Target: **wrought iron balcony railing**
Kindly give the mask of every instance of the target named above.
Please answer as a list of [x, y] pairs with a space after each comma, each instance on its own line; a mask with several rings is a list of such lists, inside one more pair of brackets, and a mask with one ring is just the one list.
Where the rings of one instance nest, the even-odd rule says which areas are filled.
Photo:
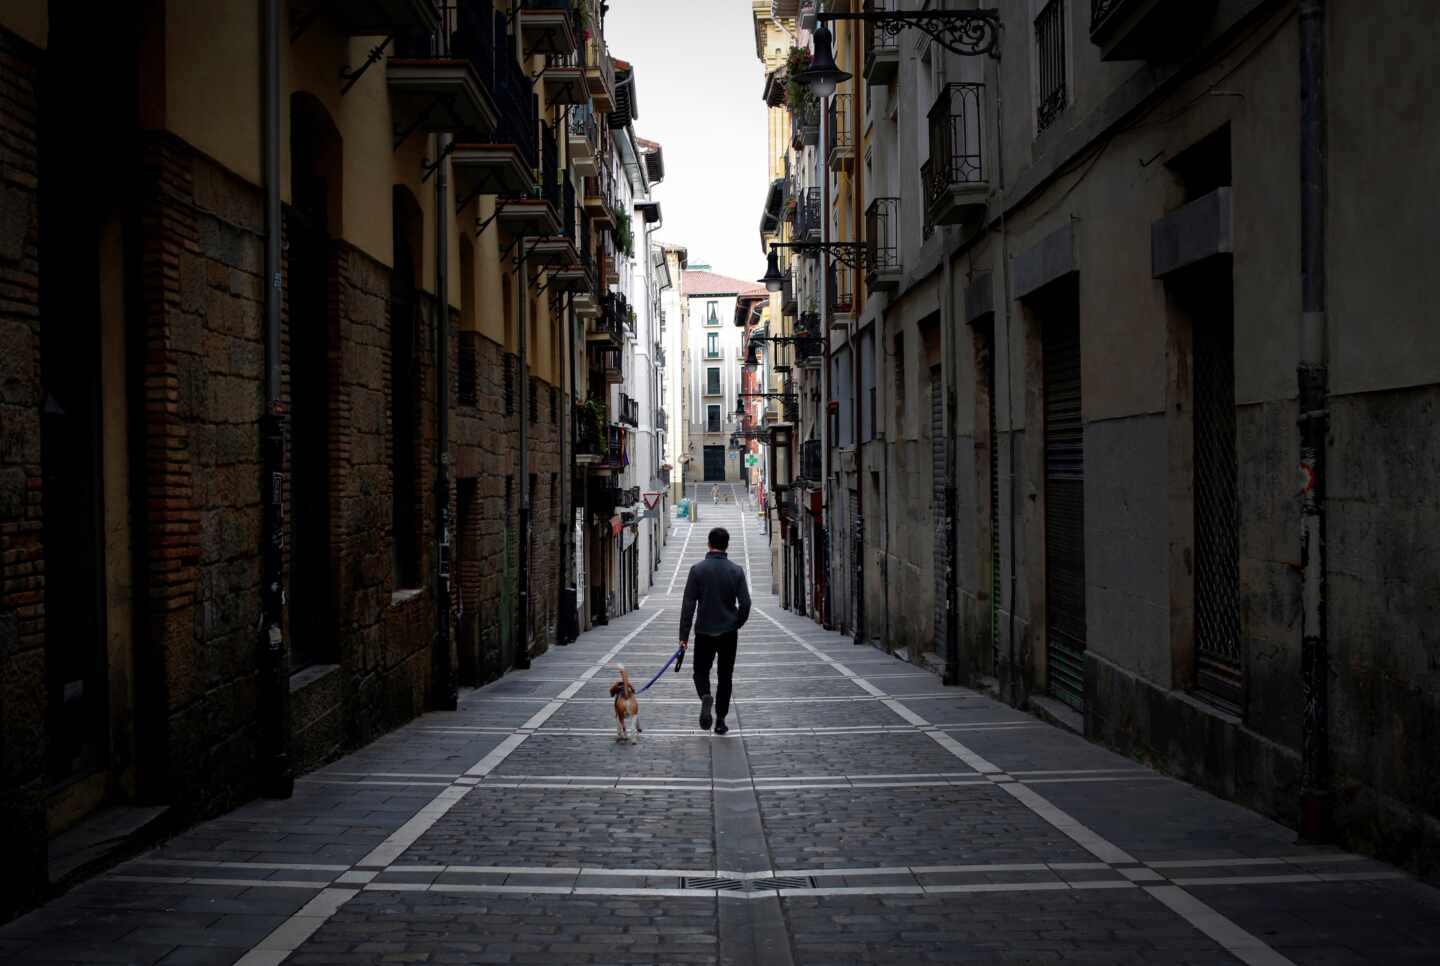
[[[874, 85], [886, 84], [893, 80], [898, 72], [899, 50], [897, 37], [889, 33], [878, 23], [864, 24], [864, 59], [863, 74], [867, 83]], [[892, 11], [896, 7], [894, 0], [864, 0], [862, 11], [866, 13]]]
[[895, 197], [881, 197], [873, 200], [866, 211], [866, 252], [865, 265], [868, 285], [878, 288], [892, 288], [898, 284], [901, 270], [899, 256], [900, 199]]
[[834, 315], [848, 317], [855, 312], [855, 274], [853, 268], [832, 261], [829, 268], [829, 295], [830, 307]]
[[956, 224], [983, 206], [989, 190], [983, 147], [983, 85], [975, 83], [951, 83], [944, 85], [929, 113], [930, 156], [921, 169], [927, 220], [932, 224]]
[[832, 169], [837, 169], [848, 164], [854, 157], [854, 140], [851, 121], [852, 95], [847, 93], [837, 93], [830, 98], [828, 121], [828, 148], [829, 164]]
[[823, 213], [822, 206], [822, 189], [818, 186], [805, 189], [800, 197], [798, 214], [796, 222], [796, 239], [802, 241], [820, 240]]

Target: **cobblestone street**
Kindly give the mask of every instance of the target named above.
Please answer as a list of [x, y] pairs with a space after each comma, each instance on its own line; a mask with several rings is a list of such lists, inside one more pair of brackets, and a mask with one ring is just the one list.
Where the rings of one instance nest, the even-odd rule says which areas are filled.
[[[194, 829], [0, 929], [0, 959], [8, 963], [278, 964], [493, 963], [1022, 963], [1249, 964], [1433, 963], [1440, 944], [1440, 894], [1385, 865], [1348, 853], [1296, 845], [1293, 832], [1027, 716], [780, 610], [769, 589], [769, 558], [756, 516], [733, 504], [704, 504], [698, 525], [676, 524], [653, 592], [637, 611], [463, 698], [458, 713], [429, 715], [300, 780], [292, 801], [258, 801]], [[685, 575], [715, 524], [732, 528], [731, 558], [746, 565], [755, 589], [755, 611], [741, 638], [730, 734], [722, 739], [699, 731], [689, 665], [642, 696], [640, 743], [617, 744], [607, 689], [617, 660], [642, 684], [674, 651]]]

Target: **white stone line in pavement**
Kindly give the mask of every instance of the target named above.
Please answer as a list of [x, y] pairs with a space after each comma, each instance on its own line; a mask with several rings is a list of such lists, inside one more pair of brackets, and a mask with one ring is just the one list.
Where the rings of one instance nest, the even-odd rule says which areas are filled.
[[673, 594], [675, 584], [684, 562], [689, 543], [695, 527], [693, 521], [687, 528], [685, 539], [679, 554], [677, 556], [676, 566], [666, 592], [669, 595]]
[[199, 886], [254, 887], [319, 890], [326, 887], [330, 884], [328, 880], [318, 881], [295, 880], [254, 879], [199, 877], [171, 876], [153, 876], [121, 874], [106, 877], [106, 881], [118, 882], [188, 885]]
[[[977, 772], [994, 775], [998, 786], [1041, 818], [1101, 860], [1110, 863], [1141, 864], [1125, 851], [1059, 808], [1032, 789], [1003, 775], [1003, 770], [948, 735], [932, 729], [925, 733]], [[1179, 887], [1172, 885], [1161, 887], [1145, 887], [1147, 892], [1251, 966], [1280, 966], [1291, 962], [1256, 937]], [[768, 613], [762, 610], [764, 616], [798, 643], [872, 693], [883, 693], [789, 629]], [[918, 725], [924, 718], [906, 715], [907, 719]], [[898, 714], [903, 705], [886, 703]]]
[[[358, 893], [358, 889], [327, 889], [275, 929], [237, 961], [236, 966], [276, 966], [313, 934], [351, 898]], [[362, 872], [390, 865], [475, 787], [460, 779], [438, 792], [432, 800], [356, 864], [352, 871]], [[663, 612], [663, 608], [654, 613], [623, 638], [560, 694], [562, 698], [570, 698]], [[482, 778], [500, 764], [529, 735], [521, 733], [509, 735], [464, 774], [468, 779]], [[526, 727], [538, 727], [563, 704], [552, 702], [526, 722]]]
[[224, 868], [272, 871], [316, 871], [341, 873], [349, 869], [349, 865], [327, 864], [247, 862], [243, 861], [217, 861], [156, 858], [138, 858], [126, 864], [126, 868], [139, 865], [196, 868]]
[[[1033, 723], [1010, 725], [1002, 727], [983, 724], [932, 725], [926, 728], [907, 725], [838, 726], [802, 726], [768, 729], [752, 729], [732, 728], [729, 734], [751, 738], [772, 738], [802, 736], [830, 736], [892, 734], [922, 734], [932, 736], [935, 731], [965, 731], [1002, 732], [1050, 727], [1042, 722], [1037, 721]], [[544, 737], [601, 735], [614, 733], [612, 728], [554, 727], [538, 731], [496, 726], [492, 727], [425, 729], [425, 733], [473, 737], [520, 734]], [[654, 737], [692, 736], [698, 733], [698, 728], [680, 729], [658, 729], [646, 728], [644, 735]]]
[[1177, 868], [1199, 868], [1261, 866], [1322, 863], [1343, 863], [1369, 861], [1366, 857], [1349, 853], [1317, 853], [1319, 854], [1280, 857], [1265, 857], [1201, 859], [1160, 860], [1147, 862], [1150, 867], [1158, 869]]
[[1145, 886], [1145, 891], [1249, 966], [1294, 966], [1291, 960], [1280, 954], [1262, 940], [1248, 932], [1190, 893], [1175, 885]]
[[744, 558], [744, 572], [747, 584], [747, 590], [753, 594], [753, 584], [748, 546], [748, 535], [747, 518], [748, 514], [742, 511], [739, 529], [742, 536], [742, 550]]

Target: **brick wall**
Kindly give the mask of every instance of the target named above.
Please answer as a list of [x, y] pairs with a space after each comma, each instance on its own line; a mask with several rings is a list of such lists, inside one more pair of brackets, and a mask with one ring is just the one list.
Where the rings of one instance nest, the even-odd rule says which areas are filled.
[[40, 371], [37, 117], [39, 51], [0, 29], [0, 684], [0, 844], [6, 859], [6, 874], [0, 878], [0, 911], [27, 901], [44, 875], [46, 853], [42, 794], [45, 739], [44, 575], [40, 491]]

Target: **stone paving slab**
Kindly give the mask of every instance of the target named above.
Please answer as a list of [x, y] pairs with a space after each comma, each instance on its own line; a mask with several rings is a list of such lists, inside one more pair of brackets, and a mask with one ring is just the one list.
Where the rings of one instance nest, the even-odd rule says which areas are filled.
[[1157, 920], [1153, 901], [1133, 890], [1125, 893], [1045, 892], [964, 897], [959, 903], [952, 897], [850, 897], [788, 898], [783, 901], [795, 941], [797, 965], [820, 966], [860, 963], [894, 964], [898, 966], [920, 963], [1075, 963], [1183, 966], [1218, 966], [1237, 962], [1232, 956], [1182, 922]]
[[1087, 861], [1093, 857], [997, 789], [987, 784], [970, 787], [772, 791], [759, 789], [761, 811], [775, 865], [784, 869], [915, 865]]
[[1440, 895], [1433, 889], [1407, 879], [1383, 881], [1356, 881], [1296, 884], [1283, 886], [1225, 885], [1189, 887], [1207, 903], [1265, 940], [1268, 944], [1296, 962], [1342, 966], [1418, 966], [1440, 962]]
[[599, 792], [587, 790], [581, 797], [545, 789], [486, 788], [481, 785], [418, 840], [399, 860], [408, 865], [492, 865], [637, 867], [660, 868], [715, 868], [711, 796], [668, 790], [652, 790]]
[[379, 966], [403, 962], [472, 964], [507, 963], [552, 966], [559, 964], [718, 964], [714, 901], [676, 903], [654, 898], [448, 895], [366, 892], [351, 900], [287, 961], [294, 966]]
[[926, 735], [912, 732], [901, 734], [867, 734], [793, 735], [770, 738], [748, 737], [744, 739], [753, 774], [757, 776], [811, 776], [860, 774], [881, 775], [901, 772], [922, 773], [947, 773], [969, 770]]

